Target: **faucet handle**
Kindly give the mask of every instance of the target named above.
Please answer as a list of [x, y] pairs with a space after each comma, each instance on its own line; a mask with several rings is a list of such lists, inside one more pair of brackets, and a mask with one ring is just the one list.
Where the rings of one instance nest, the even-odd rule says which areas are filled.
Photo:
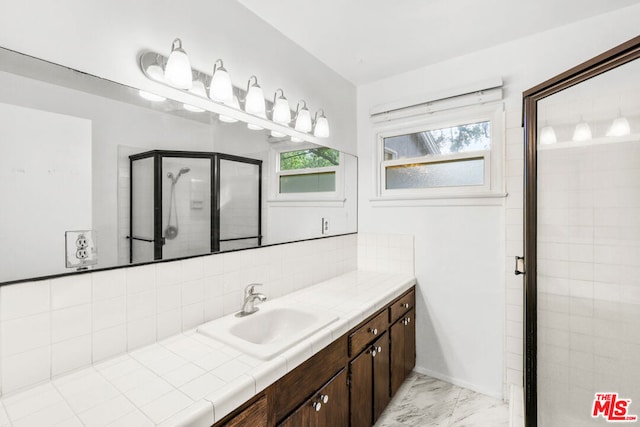
[[254, 291], [256, 287], [260, 287], [264, 285], [258, 283], [254, 283], [254, 284], [247, 285], [245, 288], [245, 296], [248, 296], [254, 294]]

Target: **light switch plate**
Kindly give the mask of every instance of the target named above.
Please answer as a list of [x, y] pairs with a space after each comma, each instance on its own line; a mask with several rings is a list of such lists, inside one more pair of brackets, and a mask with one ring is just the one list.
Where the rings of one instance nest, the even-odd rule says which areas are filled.
[[66, 253], [66, 268], [82, 268], [97, 264], [97, 252], [95, 234], [92, 230], [81, 230], [79, 231], [69, 231], [65, 232], [65, 239], [66, 243], [65, 247]]

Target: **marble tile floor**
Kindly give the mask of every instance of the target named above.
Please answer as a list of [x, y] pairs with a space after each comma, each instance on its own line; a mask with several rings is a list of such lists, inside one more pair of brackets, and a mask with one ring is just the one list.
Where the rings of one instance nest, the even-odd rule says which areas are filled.
[[509, 427], [508, 421], [509, 411], [508, 404], [502, 401], [431, 377], [413, 372], [407, 379], [374, 427]]

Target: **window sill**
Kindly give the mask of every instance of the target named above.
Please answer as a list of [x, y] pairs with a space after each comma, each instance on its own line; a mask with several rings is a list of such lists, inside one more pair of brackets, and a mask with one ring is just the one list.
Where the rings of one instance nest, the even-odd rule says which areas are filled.
[[370, 203], [372, 207], [403, 207], [426, 206], [502, 206], [508, 193], [493, 193], [468, 193], [450, 194], [432, 195], [428, 196], [422, 195], [403, 195], [374, 197], [369, 199]]
[[345, 206], [346, 199], [303, 199], [287, 200], [271, 199], [267, 200], [267, 204], [272, 207], [336, 207], [341, 208]]

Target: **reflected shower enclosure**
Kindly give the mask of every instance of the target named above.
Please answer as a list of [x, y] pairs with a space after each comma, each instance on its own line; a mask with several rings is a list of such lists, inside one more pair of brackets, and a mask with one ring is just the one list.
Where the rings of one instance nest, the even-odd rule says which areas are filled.
[[129, 263], [138, 263], [258, 246], [262, 244], [261, 210], [262, 200], [262, 160], [217, 153], [152, 150], [130, 156], [130, 188]]

